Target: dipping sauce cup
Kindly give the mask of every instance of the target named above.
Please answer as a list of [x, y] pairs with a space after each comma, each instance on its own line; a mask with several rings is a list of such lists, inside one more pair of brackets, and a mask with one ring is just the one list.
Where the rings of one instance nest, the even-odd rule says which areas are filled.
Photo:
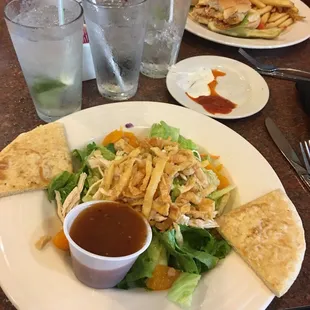
[[[144, 217], [126, 205], [114, 202], [106, 201], [90, 201], [79, 205], [72, 209], [67, 215], [64, 221], [64, 231], [65, 235], [68, 240], [71, 254], [73, 270], [76, 276], [81, 282], [90, 287], [100, 289], [111, 288], [118, 284], [126, 275], [140, 254], [146, 250], [150, 244], [152, 239], [152, 231], [150, 225]], [[103, 218], [102, 223], [103, 227], [110, 226], [106, 223], [111, 223], [111, 228], [128, 226], [126, 213], [119, 217], [119, 221], [115, 222], [116, 214], [109, 214], [107, 210], [111, 210], [111, 205], [114, 208], [129, 208], [130, 210], [123, 209], [128, 213], [133, 212], [128, 219], [132, 216], [138, 221], [135, 225], [139, 222], [145, 233], [145, 240], [141, 242], [141, 247], [134, 252], [128, 255], [120, 256], [109, 255], [105, 256], [95, 254], [83, 248], [76, 243], [82, 243], [85, 231], [85, 225], [79, 233], [82, 236], [78, 242], [78, 235], [73, 233], [81, 222], [82, 217], [87, 213], [97, 211], [93, 208], [102, 208], [101, 212], [95, 220], [91, 215], [88, 220], [93, 222], [97, 221], [97, 226], [100, 217], [104, 215], [111, 219], [111, 222], [103, 222], [108, 219]], [[115, 246], [115, 240], [106, 233], [100, 236], [100, 226], [96, 237], [96, 230], [93, 229], [93, 226], [89, 226], [93, 239], [100, 244], [101, 240], [107, 243], [112, 242], [111, 247]], [[128, 234], [129, 239], [135, 238], [136, 233]], [[131, 240], [127, 242], [133, 242], [136, 240]], [[120, 253], [123, 249], [119, 247]], [[119, 238], [123, 238], [121, 233]], [[90, 246], [94, 246], [94, 242]], [[106, 209], [103, 207], [110, 207]], [[119, 244], [120, 247], [123, 245]], [[145, 225], [145, 230], [143, 224]]]

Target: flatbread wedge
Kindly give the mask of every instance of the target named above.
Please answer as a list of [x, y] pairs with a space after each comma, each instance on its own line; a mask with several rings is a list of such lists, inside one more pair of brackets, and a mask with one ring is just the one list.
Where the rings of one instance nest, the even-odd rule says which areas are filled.
[[238, 208], [233, 210], [217, 219], [219, 226], [218, 230], [225, 239], [232, 245], [235, 250], [256, 273], [272, 292], [278, 297], [280, 297], [287, 292], [297, 277], [301, 267], [306, 247], [303, 225], [294, 205], [282, 190], [278, 189], [263, 196]]
[[45, 189], [52, 178], [64, 170], [72, 172], [72, 166], [71, 157], [66, 138], [63, 124], [57, 122], [39, 126], [31, 131], [21, 134], [0, 152], [0, 197], [7, 196], [31, 190]]

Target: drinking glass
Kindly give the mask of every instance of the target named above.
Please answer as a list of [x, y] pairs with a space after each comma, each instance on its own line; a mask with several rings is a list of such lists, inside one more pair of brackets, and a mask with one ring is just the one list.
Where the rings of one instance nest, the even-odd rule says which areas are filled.
[[145, 39], [144, 48], [141, 66], [141, 73], [152, 78], [162, 78], [166, 76], [170, 66], [176, 63], [188, 13], [189, 11], [191, 0], [150, 0], [147, 29]]
[[100, 94], [105, 97], [114, 100], [125, 100], [130, 98], [135, 95], [138, 85], [139, 75], [146, 25], [147, 4], [146, 0], [83, 0], [83, 5], [85, 12], [85, 16], [96, 75], [97, 85]]
[[81, 109], [82, 95], [82, 62], [83, 10], [79, 3], [73, 0], [62, 0], [62, 7], [59, 7], [59, 0], [13, 0], [6, 5], [4, 14], [8, 29], [21, 67], [33, 101], [38, 115], [43, 121], [50, 122]]

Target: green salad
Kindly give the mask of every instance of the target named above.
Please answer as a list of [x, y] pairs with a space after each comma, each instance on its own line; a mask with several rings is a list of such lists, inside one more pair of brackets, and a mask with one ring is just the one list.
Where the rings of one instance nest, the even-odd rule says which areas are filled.
[[152, 226], [153, 236], [150, 246], [144, 253], [140, 255], [124, 279], [116, 287], [120, 289], [143, 288], [150, 290], [168, 290], [168, 299], [186, 308], [191, 305], [193, 293], [202, 275], [216, 266], [220, 260], [226, 257], [231, 249], [227, 242], [218, 236], [214, 228], [218, 227], [215, 217], [222, 213], [230, 198], [230, 194], [234, 187], [225, 175], [223, 167], [218, 157], [200, 149], [193, 141], [182, 136], [179, 130], [162, 121], [152, 125], [148, 137], [138, 138], [131, 131], [115, 130], [107, 135], [101, 143], [90, 142], [85, 148], [74, 150], [72, 154], [77, 164], [75, 173], [65, 171], [53, 179], [48, 188], [48, 196], [50, 200], [56, 200], [58, 217], [63, 221], [67, 213], [79, 203], [92, 200], [107, 200], [123, 202], [144, 215]]

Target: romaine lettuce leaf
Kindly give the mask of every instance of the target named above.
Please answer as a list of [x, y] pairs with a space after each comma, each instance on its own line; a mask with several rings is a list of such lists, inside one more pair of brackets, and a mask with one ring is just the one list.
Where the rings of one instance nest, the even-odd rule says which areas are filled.
[[175, 236], [175, 230], [170, 230], [163, 233], [157, 233], [161, 241], [172, 259], [170, 260], [169, 261], [169, 266], [173, 265], [172, 266], [183, 271], [191, 273], [196, 273], [196, 274], [200, 273], [200, 269], [197, 265], [192, 255], [189, 255], [181, 250], [177, 243]]
[[145, 286], [145, 282], [146, 278], [150, 278], [157, 264], [167, 264], [167, 254], [165, 249], [163, 245], [158, 238], [156, 234], [153, 234], [152, 241], [150, 245], [146, 251], [140, 255], [126, 276], [117, 286], [118, 288], [125, 289], [129, 289], [129, 288]]
[[[218, 240], [207, 231], [207, 230], [199, 228], [180, 225], [180, 229], [183, 237], [183, 241], [182, 246], [178, 244], [175, 232], [175, 230], [170, 230], [163, 233], [156, 233], [170, 255], [169, 266], [172, 266], [185, 272], [199, 274], [211, 269], [215, 267], [221, 257], [223, 259], [223, 253], [227, 254], [230, 249], [225, 240]], [[227, 244], [227, 248], [218, 250], [219, 245], [223, 246]]]
[[66, 171], [64, 171], [53, 179], [50, 183], [48, 187], [48, 199], [51, 201], [55, 199], [55, 190], [59, 191], [61, 198], [62, 203], [63, 203], [69, 194], [77, 184], [79, 179], [80, 173], [70, 173]]
[[111, 152], [114, 154], [116, 154], [116, 150], [114, 144], [112, 143], [109, 144], [105, 147]]
[[76, 158], [78, 159], [81, 164], [84, 164], [85, 161], [88, 156], [95, 150], [96, 150], [97, 146], [95, 142], [91, 142], [93, 143], [89, 143], [85, 148], [81, 149], [76, 149], [72, 151], [72, 155]]
[[164, 139], [168, 139], [169, 138], [174, 142], [178, 142], [181, 148], [193, 150], [197, 150], [197, 146], [192, 140], [188, 139], [187, 140], [184, 136], [180, 135], [180, 130], [177, 128], [170, 126], [166, 123], [164, 121], [160, 121], [160, 123], [156, 123], [152, 125], [150, 133], [150, 137], [156, 137]]
[[192, 140], [184, 138], [182, 135], [180, 135], [178, 140], [178, 144], [179, 143], [181, 148], [193, 150], [197, 150], [198, 147], [197, 146]]
[[115, 158], [115, 154], [105, 147], [101, 145], [102, 146], [98, 145], [97, 144], [97, 149], [99, 149], [100, 150], [103, 157], [108, 160], [114, 160]]
[[196, 288], [201, 277], [200, 275], [187, 273], [182, 273], [174, 283], [172, 287], [169, 290], [168, 294], [168, 298], [169, 300], [178, 304], [183, 307], [190, 307], [192, 302], [192, 298], [195, 288]]
[[211, 170], [206, 170], [206, 169], [204, 170], [207, 176], [208, 182], [209, 184], [214, 186], [215, 188], [213, 189], [215, 189], [219, 186], [220, 182], [220, 181], [217, 176], [215, 172]]
[[[73, 150], [72, 155], [78, 159], [81, 165], [83, 165], [86, 161], [89, 155], [91, 155], [92, 152], [96, 150], [100, 150], [103, 157], [108, 160], [112, 160], [115, 159], [115, 155], [112, 151], [105, 147], [101, 145], [97, 145], [95, 142], [91, 142], [93, 143], [89, 143], [84, 149], [77, 149]], [[111, 150], [111, 145], [110, 148]]]
[[235, 187], [235, 185], [230, 185], [220, 190], [215, 191], [208, 196], [211, 199], [216, 200], [233, 190]]
[[150, 137], [156, 137], [164, 139], [166, 139], [170, 138], [172, 142], [177, 142], [179, 138], [180, 132], [181, 131], [177, 128], [170, 126], [163, 121], [160, 121], [160, 123], [156, 123], [152, 125], [150, 133]]

